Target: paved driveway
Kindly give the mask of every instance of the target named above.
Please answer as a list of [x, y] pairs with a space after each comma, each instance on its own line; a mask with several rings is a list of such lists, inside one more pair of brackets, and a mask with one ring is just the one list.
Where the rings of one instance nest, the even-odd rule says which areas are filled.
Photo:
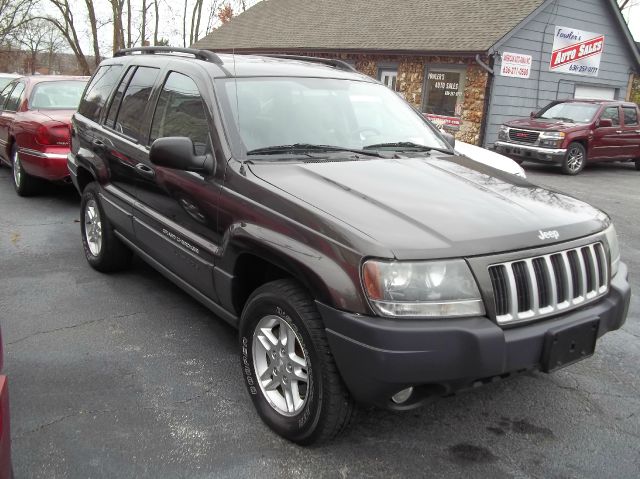
[[[17, 478], [234, 477], [472, 477], [595, 477], [638, 478], [640, 469], [640, 302], [635, 295], [626, 327], [601, 339], [593, 358], [551, 375], [530, 374], [447, 399], [438, 400], [415, 412], [395, 414], [373, 409], [362, 409], [346, 434], [329, 446], [304, 449], [279, 439], [260, 423], [242, 384], [234, 331], [139, 260], [129, 272], [107, 276], [91, 270], [82, 256], [78, 219], [78, 199], [73, 191], [50, 188], [40, 198], [22, 199], [13, 194], [8, 169], [0, 169], [0, 317], [5, 344], [5, 366], [10, 379], [14, 469]], [[629, 164], [590, 168], [574, 179], [540, 167], [527, 168], [532, 181], [566, 191], [609, 211], [617, 225], [633, 289], [640, 291], [640, 173]]]

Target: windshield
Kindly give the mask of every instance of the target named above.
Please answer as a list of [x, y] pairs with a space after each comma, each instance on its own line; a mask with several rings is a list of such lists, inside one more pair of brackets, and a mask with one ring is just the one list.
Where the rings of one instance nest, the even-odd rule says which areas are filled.
[[245, 151], [254, 155], [267, 148], [288, 145], [321, 145], [356, 150], [368, 147], [379, 148], [386, 144], [409, 143], [437, 149], [450, 149], [434, 129], [427, 125], [426, 121], [392, 91], [379, 84], [357, 81], [320, 78], [299, 78], [295, 77], [277, 78], [251, 77], [253, 78], [224, 79], [218, 80], [222, 85], [217, 90], [221, 97], [226, 124], [235, 140], [235, 156], [244, 156]]
[[569, 102], [571, 103], [562, 103], [556, 104], [543, 111], [537, 116], [538, 118], [555, 119], [577, 123], [590, 123], [594, 117], [599, 108], [599, 105], [588, 103]]
[[48, 81], [39, 83], [35, 85], [32, 93], [29, 109], [34, 110], [63, 109], [75, 110], [78, 106], [87, 81], [79, 80], [68, 80], [66, 81]]

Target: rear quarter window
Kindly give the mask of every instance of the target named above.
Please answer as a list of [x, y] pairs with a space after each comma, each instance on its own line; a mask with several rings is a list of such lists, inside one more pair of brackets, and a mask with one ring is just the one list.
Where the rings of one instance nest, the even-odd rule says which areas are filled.
[[638, 125], [638, 113], [636, 108], [632, 107], [623, 107], [623, 111], [624, 121], [625, 125], [629, 126], [630, 125]]
[[112, 90], [120, 76], [122, 69], [122, 65], [106, 65], [100, 67], [96, 72], [90, 83], [80, 104], [78, 110], [80, 114], [94, 121], [98, 121], [108, 98]]
[[24, 83], [18, 83], [13, 90], [9, 96], [4, 107], [5, 110], [10, 111], [17, 111], [20, 104], [25, 87]]

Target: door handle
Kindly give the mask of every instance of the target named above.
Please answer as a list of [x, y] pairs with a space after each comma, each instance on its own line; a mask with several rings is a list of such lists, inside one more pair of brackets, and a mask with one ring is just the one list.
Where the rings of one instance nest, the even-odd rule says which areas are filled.
[[96, 139], [92, 141], [92, 145], [95, 147], [101, 149], [106, 147], [105, 143], [100, 140]]
[[142, 174], [149, 177], [153, 177], [155, 176], [155, 172], [153, 169], [146, 165], [142, 163], [139, 163], [135, 165], [136, 170]]

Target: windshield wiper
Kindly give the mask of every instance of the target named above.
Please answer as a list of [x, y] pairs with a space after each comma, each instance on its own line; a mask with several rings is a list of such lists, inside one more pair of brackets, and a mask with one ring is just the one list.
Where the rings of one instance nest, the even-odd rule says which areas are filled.
[[293, 154], [303, 152], [351, 152], [368, 156], [383, 157], [380, 153], [369, 151], [329, 145], [323, 145], [298, 143], [296, 144], [271, 146], [262, 148], [254, 149], [247, 152], [247, 155], [264, 155], [287, 154]]
[[388, 148], [394, 151], [417, 151], [421, 152], [436, 151], [444, 153], [453, 154], [450, 150], [434, 147], [430, 147], [412, 142], [390, 142], [388, 143], [382, 143], [369, 145], [364, 147], [365, 150], [373, 149], [377, 149]]

